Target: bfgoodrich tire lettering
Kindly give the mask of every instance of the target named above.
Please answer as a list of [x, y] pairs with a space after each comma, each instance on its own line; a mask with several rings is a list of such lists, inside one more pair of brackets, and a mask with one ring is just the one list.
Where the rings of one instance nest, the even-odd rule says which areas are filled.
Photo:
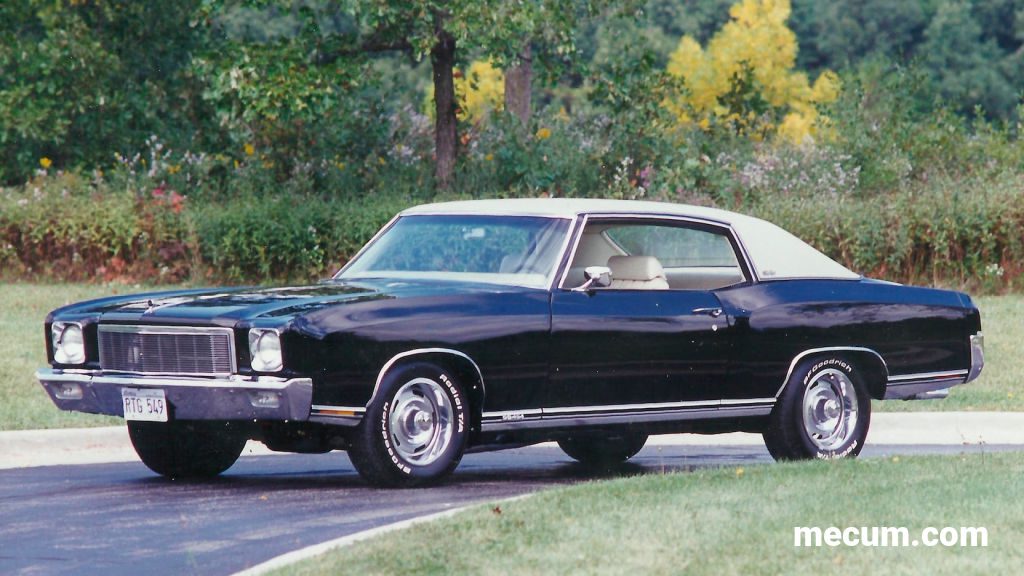
[[805, 359], [797, 365], [778, 400], [769, 420], [769, 425], [763, 434], [766, 447], [776, 460], [852, 458], [857, 456], [863, 447], [870, 423], [870, 396], [862, 375], [853, 363], [843, 356], [826, 355]]
[[382, 486], [418, 486], [435, 482], [452, 472], [461, 460], [468, 439], [470, 411], [467, 399], [459, 382], [443, 368], [430, 363], [412, 363], [394, 368], [385, 376], [373, 402], [369, 405], [363, 420], [356, 429], [349, 448], [350, 459], [361, 476], [372, 484]]
[[247, 438], [230, 422], [198, 421], [174, 421], [166, 423], [146, 422], [127, 422], [129, 435], [136, 452], [144, 464], [156, 473], [173, 478], [206, 478], [216, 476], [231, 467], [236, 461], [244, 448]]

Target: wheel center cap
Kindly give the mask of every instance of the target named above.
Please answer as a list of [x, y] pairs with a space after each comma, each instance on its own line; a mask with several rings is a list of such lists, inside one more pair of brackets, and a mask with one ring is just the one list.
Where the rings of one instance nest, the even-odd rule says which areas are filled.
[[414, 417], [414, 424], [419, 431], [428, 431], [433, 425], [433, 419], [430, 413], [422, 411], [418, 411]]
[[827, 400], [824, 406], [824, 414], [828, 419], [838, 418], [840, 411], [838, 403], [834, 400]]

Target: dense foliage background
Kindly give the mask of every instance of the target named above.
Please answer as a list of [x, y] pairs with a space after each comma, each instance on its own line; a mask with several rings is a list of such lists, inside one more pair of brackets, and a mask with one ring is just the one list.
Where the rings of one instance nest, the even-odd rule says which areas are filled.
[[714, 205], [764, 217], [781, 224], [855, 270], [889, 279], [997, 291], [1019, 288], [1024, 251], [1024, 150], [1019, 139], [1024, 81], [1024, 2], [1017, 0], [633, 0], [629, 2], [526, 0], [516, 3], [482, 0], [162, 0], [10, 0], [0, 4], [0, 261], [5, 278], [87, 278], [159, 281], [243, 281], [317, 278], [342, 263], [394, 212], [413, 203], [445, 198], [512, 196], [590, 196], [651, 199]]

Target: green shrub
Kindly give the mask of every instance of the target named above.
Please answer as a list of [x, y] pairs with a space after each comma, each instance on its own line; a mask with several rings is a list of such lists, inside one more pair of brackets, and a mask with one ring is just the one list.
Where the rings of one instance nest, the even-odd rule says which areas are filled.
[[196, 210], [195, 219], [203, 262], [220, 277], [233, 281], [300, 279], [318, 278], [337, 270], [397, 212], [409, 206], [410, 202], [398, 199], [389, 199], [342, 202], [310, 197], [280, 195], [239, 199], [228, 202], [208, 204]]
[[66, 279], [108, 279], [125, 275], [167, 281], [181, 280], [187, 273], [187, 264], [191, 251], [185, 197], [165, 186], [138, 192], [113, 189], [102, 182], [90, 181], [75, 173], [59, 173], [52, 176], [38, 177], [21, 189], [6, 189], [0, 199], [0, 259], [6, 276], [47, 277]]

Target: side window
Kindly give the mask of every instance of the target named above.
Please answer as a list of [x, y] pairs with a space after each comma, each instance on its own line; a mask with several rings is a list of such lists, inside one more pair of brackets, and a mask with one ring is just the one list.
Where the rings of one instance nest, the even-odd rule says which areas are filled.
[[680, 223], [664, 224], [647, 221], [590, 221], [584, 231], [566, 281], [567, 287], [582, 284], [582, 270], [589, 266], [606, 266], [612, 269], [612, 283], [609, 289], [638, 289], [711, 290], [739, 283], [746, 280], [732, 243], [726, 232], [713, 227]]
[[605, 234], [628, 254], [652, 256], [658, 259], [665, 268], [693, 267], [739, 268], [735, 253], [729, 240], [725, 235], [698, 229], [680, 227], [645, 225], [619, 226], [606, 229]]

